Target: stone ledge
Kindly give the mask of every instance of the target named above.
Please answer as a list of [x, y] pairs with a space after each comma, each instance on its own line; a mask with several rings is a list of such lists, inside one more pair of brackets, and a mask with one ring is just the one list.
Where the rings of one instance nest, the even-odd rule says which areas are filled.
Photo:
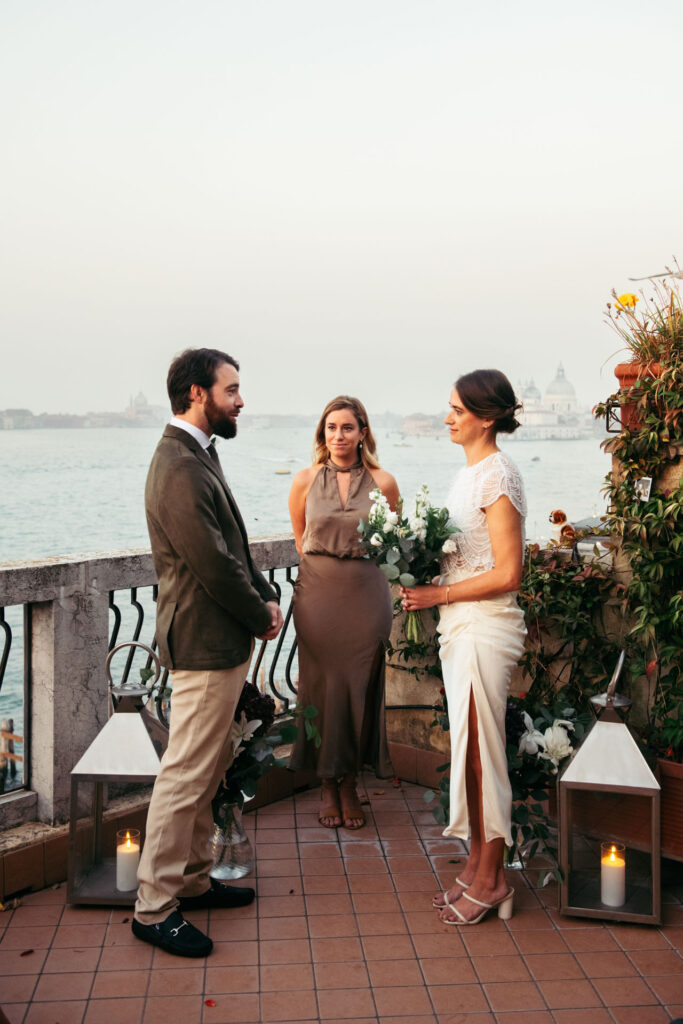
[[[151, 586], [157, 581], [149, 547], [116, 551], [105, 551], [4, 563], [0, 564], [0, 606], [10, 606], [57, 600], [63, 590], [93, 591], [102, 592], [139, 586]], [[294, 566], [300, 562], [292, 534], [277, 534], [250, 539], [250, 548], [254, 562], [260, 570]]]
[[1, 830], [12, 829], [26, 821], [27, 816], [34, 814], [37, 808], [38, 798], [36, 792], [23, 790], [11, 793], [3, 794], [0, 800], [0, 851], [2, 847], [3, 834]]

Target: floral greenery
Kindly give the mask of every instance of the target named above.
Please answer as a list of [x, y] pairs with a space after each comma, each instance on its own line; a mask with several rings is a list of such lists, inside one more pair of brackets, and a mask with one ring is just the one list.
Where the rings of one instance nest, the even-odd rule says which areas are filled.
[[625, 587], [612, 576], [611, 567], [602, 562], [597, 547], [593, 561], [575, 561], [567, 553], [533, 544], [527, 547], [519, 601], [524, 614], [528, 633], [527, 646], [520, 660], [525, 676], [530, 680], [527, 695], [530, 707], [551, 706], [560, 692], [564, 702], [582, 712], [588, 710], [589, 697], [606, 689], [621, 649], [621, 637], [611, 632], [606, 609], [615, 609], [618, 618], [623, 611]]
[[506, 714], [506, 749], [509, 777], [512, 790], [512, 824], [513, 846], [507, 857], [511, 860], [523, 847], [525, 857], [531, 862], [540, 847], [553, 866], [539, 873], [538, 885], [543, 885], [552, 879], [560, 880], [561, 874], [553, 832], [549, 824], [545, 802], [555, 783], [557, 773], [573, 750], [568, 740], [568, 729], [575, 745], [582, 741], [591, 718], [590, 712], [586, 710], [578, 713], [560, 696], [550, 705], [536, 704], [528, 692], [524, 697], [508, 699]]
[[[263, 693], [252, 683], [246, 681], [236, 709], [233, 727], [233, 746], [235, 758], [220, 784], [212, 803], [214, 821], [221, 826], [225, 824], [226, 808], [233, 804], [242, 808], [246, 799], [251, 799], [256, 793], [260, 778], [274, 767], [287, 767], [288, 760], [275, 757], [275, 749], [296, 739], [298, 732], [298, 724], [290, 719], [281, 722], [276, 730], [272, 731], [275, 715], [275, 702], [271, 696]], [[314, 720], [318, 713], [316, 708], [311, 705], [303, 708], [297, 706], [293, 709], [295, 717], [303, 722], [307, 738], [319, 747], [321, 740]]]
[[680, 361], [683, 350], [683, 312], [679, 288], [667, 281], [652, 284], [653, 292], [651, 296], [642, 295], [642, 301], [632, 292], [620, 296], [613, 290], [614, 303], [607, 303], [607, 322], [616, 332], [637, 361], [645, 364], [656, 362], [672, 365]]
[[[437, 508], [430, 505], [428, 487], [424, 485], [416, 494], [413, 514], [409, 516], [402, 515], [402, 500], [400, 514], [391, 510], [387, 500], [378, 488], [369, 493], [373, 501], [367, 520], [360, 520], [358, 527], [361, 547], [367, 557], [372, 559], [390, 582], [409, 587], [429, 583], [439, 572], [439, 559], [456, 548], [451, 536], [459, 530], [449, 523], [448, 508]], [[420, 612], [409, 612], [404, 619], [403, 630], [408, 643], [419, 643], [424, 633]]]
[[[635, 402], [638, 421], [604, 444], [607, 450], [619, 459], [620, 472], [608, 478], [605, 489], [610, 501], [609, 528], [619, 539], [622, 550], [629, 560], [632, 576], [625, 588], [625, 611], [631, 626], [625, 640], [632, 680], [646, 678], [649, 686], [648, 718], [643, 735], [653, 753], [679, 760], [683, 760], [683, 596], [679, 585], [683, 575], [683, 487], [681, 483], [672, 491], [652, 492], [647, 500], [641, 500], [636, 484], [643, 477], [653, 477], [679, 459], [683, 449], [683, 369], [680, 359], [662, 369], [657, 377], [640, 380], [619, 397]], [[596, 416], [604, 412], [604, 407], [597, 407]]]
[[641, 371], [634, 384], [623, 388], [595, 410], [596, 417], [604, 415], [608, 405], [630, 405], [633, 411], [619, 434], [605, 443], [605, 449], [618, 459], [619, 471], [607, 477], [605, 489], [610, 505], [608, 525], [629, 561], [631, 576], [625, 588], [625, 612], [629, 626], [626, 641], [631, 678], [648, 680], [648, 719], [642, 734], [653, 754], [683, 760], [683, 596], [679, 587], [683, 574], [683, 484], [669, 490], [653, 489], [645, 501], [639, 492], [638, 480], [655, 477], [680, 462], [683, 451], [683, 309], [679, 287], [666, 281], [653, 286], [653, 295], [643, 298], [642, 308], [637, 312], [638, 297], [631, 294], [629, 303], [617, 302], [617, 309], [609, 311], [610, 321], [633, 354], [635, 367]]

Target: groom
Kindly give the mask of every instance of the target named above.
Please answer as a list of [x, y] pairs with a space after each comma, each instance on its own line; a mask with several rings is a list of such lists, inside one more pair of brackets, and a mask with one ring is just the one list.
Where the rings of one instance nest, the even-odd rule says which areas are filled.
[[139, 888], [132, 928], [134, 936], [179, 956], [203, 957], [213, 949], [211, 940], [182, 917], [182, 910], [241, 906], [254, 900], [254, 890], [218, 884], [210, 879], [211, 800], [231, 759], [230, 726], [247, 675], [255, 637], [273, 639], [283, 623], [275, 592], [252, 563], [244, 524], [223, 472], [210, 435], [234, 439], [243, 402], [239, 390], [239, 363], [228, 354], [214, 349], [188, 349], [172, 362], [166, 382], [173, 414], [150, 464], [145, 493], [146, 512], [154, 563], [159, 582], [156, 633], [161, 663], [170, 669], [173, 690], [169, 740], [155, 785], [148, 813], [145, 842], [138, 873]]

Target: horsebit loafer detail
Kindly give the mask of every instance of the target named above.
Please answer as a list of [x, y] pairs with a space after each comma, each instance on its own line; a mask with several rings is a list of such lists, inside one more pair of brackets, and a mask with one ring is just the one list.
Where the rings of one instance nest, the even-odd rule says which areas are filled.
[[153, 945], [157, 946], [171, 954], [186, 957], [198, 958], [207, 956], [213, 950], [213, 944], [211, 939], [183, 918], [181, 913], [175, 910], [162, 922], [150, 925], [145, 925], [134, 919], [131, 926], [133, 934], [138, 938]]
[[179, 897], [179, 907], [180, 911], [192, 910], [226, 908], [237, 908], [252, 903], [255, 897], [255, 889], [248, 887], [240, 887], [221, 884], [211, 879], [211, 886], [206, 892], [194, 897]]

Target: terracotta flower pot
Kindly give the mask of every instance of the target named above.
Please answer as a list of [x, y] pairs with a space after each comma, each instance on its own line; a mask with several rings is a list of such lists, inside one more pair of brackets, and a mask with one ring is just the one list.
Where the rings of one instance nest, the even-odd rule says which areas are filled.
[[[661, 364], [657, 362], [651, 362], [645, 363], [634, 360], [627, 363], [620, 363], [615, 367], [614, 372], [622, 392], [628, 392], [636, 383], [639, 379], [656, 378], [661, 372]], [[640, 418], [637, 411], [635, 402], [627, 402], [621, 406], [621, 419], [622, 427], [631, 431], [639, 430], [640, 424]]]

